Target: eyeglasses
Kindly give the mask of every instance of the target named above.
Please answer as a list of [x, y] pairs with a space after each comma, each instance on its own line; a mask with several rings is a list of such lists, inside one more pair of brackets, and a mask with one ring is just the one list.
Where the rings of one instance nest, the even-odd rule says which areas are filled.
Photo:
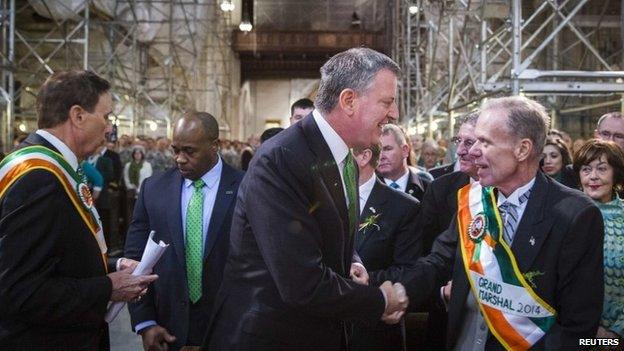
[[622, 141], [620, 140], [624, 140], [624, 134], [618, 133], [612, 133], [608, 131], [604, 130], [603, 131], [599, 131], [598, 133], [602, 139], [611, 139], [615, 140], [616, 139]]
[[469, 148], [473, 146], [476, 141], [477, 140], [466, 138], [466, 140], [456, 136], [451, 139], [451, 142], [458, 146], [462, 144], [467, 148]]

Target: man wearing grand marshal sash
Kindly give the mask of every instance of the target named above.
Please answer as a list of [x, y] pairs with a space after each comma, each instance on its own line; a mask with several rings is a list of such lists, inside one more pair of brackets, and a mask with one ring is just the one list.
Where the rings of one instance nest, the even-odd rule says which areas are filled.
[[104, 141], [108, 126], [108, 116], [112, 111], [112, 100], [107, 81], [88, 71], [68, 71], [54, 73], [41, 87], [37, 97], [38, 130], [30, 135], [18, 149], [0, 162], [0, 350], [105, 350], [109, 349], [108, 330], [104, 317], [108, 302], [134, 300], [145, 294], [147, 285], [156, 279], [155, 275], [133, 277], [131, 274], [137, 262], [125, 259], [118, 260], [120, 271], [108, 273], [116, 268], [108, 263], [101, 223], [88, 188], [85, 183], [78, 163], [94, 152]]
[[435, 240], [431, 254], [421, 260], [411, 272], [406, 287], [411, 301], [422, 302], [429, 294], [452, 276], [452, 290], [448, 286], [435, 293], [447, 298], [449, 316], [447, 346], [448, 350], [575, 350], [581, 348], [579, 339], [595, 337], [602, 309], [603, 291], [602, 263], [603, 223], [599, 210], [581, 192], [567, 188], [539, 171], [539, 164], [549, 122], [545, 109], [538, 103], [523, 97], [505, 97], [484, 102], [475, 130], [476, 142], [470, 150], [478, 170], [479, 181], [465, 186], [458, 193], [458, 213], [448, 229]]

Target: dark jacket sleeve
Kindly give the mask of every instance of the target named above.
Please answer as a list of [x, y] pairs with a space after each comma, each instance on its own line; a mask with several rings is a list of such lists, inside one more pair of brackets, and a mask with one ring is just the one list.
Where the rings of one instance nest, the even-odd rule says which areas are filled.
[[259, 157], [248, 172], [246, 188], [253, 189], [253, 194], [244, 197], [249, 224], [252, 228], [261, 254], [284, 302], [306, 314], [327, 318], [342, 319], [359, 319], [366, 322], [378, 322], [384, 310], [384, 296], [377, 287], [360, 285], [339, 275], [323, 263], [322, 231], [328, 230], [320, 225], [310, 213], [312, 206], [310, 195], [313, 191], [309, 187], [310, 179], [315, 176], [297, 160], [297, 156], [284, 148], [275, 150], [269, 155]]
[[421, 232], [417, 230], [420, 204], [415, 201], [409, 204], [409, 208], [400, 219], [400, 222], [393, 238], [394, 242], [393, 247], [393, 264], [386, 269], [369, 272], [370, 280], [369, 284], [373, 286], [378, 286], [387, 280], [394, 282], [403, 282], [405, 278], [406, 270], [413, 266], [421, 255], [422, 251], [422, 239]]
[[68, 226], [66, 216], [71, 211], [76, 211], [56, 177], [47, 171], [35, 170], [25, 175], [8, 189], [2, 200], [0, 210], [0, 312], [3, 316], [33, 324], [54, 326], [56, 327], [90, 323], [97, 324], [102, 323], [112, 289], [112, 281], [105, 275], [83, 278], [58, 276], [57, 267], [61, 259], [56, 250], [59, 241], [67, 240], [68, 233], [74, 229]]
[[[145, 188], [151, 179], [144, 181], [133, 211], [133, 216], [126, 238], [124, 257], [140, 261], [149, 236], [150, 227], [149, 216], [145, 206], [146, 201], [145, 196], [146, 193]], [[154, 297], [154, 288], [148, 288], [147, 292], [139, 302], [128, 303], [128, 307], [131, 318], [131, 324], [133, 329], [139, 323], [149, 320], [157, 320]]]
[[405, 273], [404, 284], [410, 300], [410, 305], [414, 307], [420, 306], [434, 298], [433, 294], [437, 294], [437, 289], [448, 281], [452, 270], [457, 250], [458, 238], [455, 217], [449, 228], [437, 237], [433, 244], [432, 252], [428, 255], [419, 259], [417, 263]]

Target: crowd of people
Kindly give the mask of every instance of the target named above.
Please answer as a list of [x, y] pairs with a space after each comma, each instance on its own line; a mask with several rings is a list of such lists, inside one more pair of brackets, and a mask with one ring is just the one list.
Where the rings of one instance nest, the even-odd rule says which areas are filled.
[[[42, 85], [37, 98], [38, 130], [17, 140], [16, 149], [0, 162], [0, 350], [108, 350], [108, 328], [103, 318], [109, 301], [128, 301], [132, 328], [142, 340], [145, 350], [178, 350], [188, 346], [206, 350], [504, 350], [577, 350], [589, 345], [621, 348], [624, 329], [624, 118], [620, 112], [605, 113], [598, 121], [592, 139], [573, 141], [567, 133], [552, 128], [544, 106], [523, 96], [492, 98], [458, 120], [454, 137], [447, 143], [409, 134], [398, 124], [396, 90], [400, 69], [387, 55], [359, 47], [335, 55], [323, 65], [316, 101], [305, 98], [293, 103], [289, 128], [272, 128], [244, 143], [220, 139], [218, 121], [207, 112], [188, 112], [174, 124], [172, 139], [123, 136], [116, 142], [106, 142], [112, 105], [109, 82], [88, 71], [56, 72]], [[170, 244], [150, 274], [132, 276], [148, 240]], [[407, 316], [426, 313], [426, 324], [415, 334]]]

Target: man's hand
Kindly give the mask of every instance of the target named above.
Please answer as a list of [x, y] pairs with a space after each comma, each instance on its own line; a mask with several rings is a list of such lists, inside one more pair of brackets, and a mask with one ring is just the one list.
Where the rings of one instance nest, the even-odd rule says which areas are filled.
[[452, 288], [452, 281], [449, 281], [443, 288], [443, 294], [445, 302], [448, 303], [450, 300]]
[[399, 322], [404, 314], [409, 302], [407, 295], [403, 286], [400, 282], [393, 285], [390, 281], [385, 281], [379, 288], [385, 293], [386, 299], [386, 308], [381, 319], [388, 324], [395, 324]]
[[125, 270], [130, 270], [132, 273], [137, 266], [139, 262], [132, 259], [122, 257], [118, 260], [117, 265], [117, 269], [118, 271]]
[[145, 351], [164, 351], [169, 350], [169, 343], [175, 342], [176, 337], [172, 335], [164, 328], [160, 326], [156, 325], [154, 326], [148, 327], [140, 332], [142, 338], [143, 346]]
[[362, 264], [355, 262], [351, 264], [350, 272], [350, 276], [352, 280], [359, 284], [364, 285], [368, 285], [369, 280], [369, 276], [366, 269]]
[[116, 272], [111, 273], [107, 275], [112, 283], [112, 292], [110, 300], [113, 301], [122, 301], [127, 302], [139, 299], [141, 297], [147, 292], [147, 288], [149, 284], [157, 279], [158, 275], [150, 275], [132, 276], [130, 268]]

